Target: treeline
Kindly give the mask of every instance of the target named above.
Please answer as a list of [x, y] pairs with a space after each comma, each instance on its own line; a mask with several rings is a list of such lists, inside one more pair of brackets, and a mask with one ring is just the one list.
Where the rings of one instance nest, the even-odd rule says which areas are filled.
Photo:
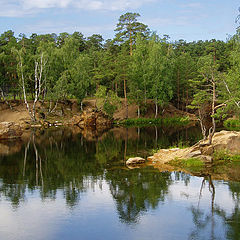
[[199, 110], [199, 116], [202, 117], [204, 106], [214, 104], [211, 114], [217, 114], [215, 110], [238, 109], [240, 102], [240, 67], [240, 46], [239, 31], [225, 42], [217, 40], [190, 42], [182, 40], [172, 42], [168, 36], [161, 37], [154, 33], [144, 24], [138, 21], [139, 13], [126, 13], [120, 17], [115, 30], [115, 38], [104, 40], [101, 35], [95, 34], [86, 38], [81, 32], [39, 35], [33, 34], [28, 37], [22, 33], [16, 38], [11, 30], [0, 35], [0, 90], [3, 99], [12, 98], [19, 98], [24, 100], [33, 120], [35, 120], [35, 104], [31, 108], [28, 102], [29, 98], [35, 103], [40, 100], [55, 103], [60, 100], [75, 98], [81, 103], [84, 98], [96, 96], [103, 99], [102, 108], [111, 115], [116, 109], [120, 98], [125, 98], [126, 118], [128, 114], [127, 106], [129, 101], [136, 103], [138, 107], [138, 115], [145, 111], [148, 98], [154, 100], [157, 118], [159, 106], [163, 106], [170, 102], [180, 109], [188, 111], [190, 106]]

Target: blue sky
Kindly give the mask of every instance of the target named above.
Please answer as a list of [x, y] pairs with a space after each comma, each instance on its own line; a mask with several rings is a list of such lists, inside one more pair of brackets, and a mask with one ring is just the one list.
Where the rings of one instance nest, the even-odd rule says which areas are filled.
[[119, 16], [127, 12], [137, 12], [141, 14], [139, 21], [148, 25], [151, 30], [156, 31], [159, 35], [168, 34], [172, 40], [176, 40], [183, 39], [189, 41], [210, 39], [214, 38], [226, 41], [227, 35], [234, 35], [236, 28], [235, 19], [238, 13], [238, 9], [240, 6], [240, 1], [236, 0], [0, 0], [0, 33], [12, 29], [17, 37], [19, 33], [25, 33], [28, 37], [32, 33], [44, 34], [45, 33], [56, 33], [65, 32], [72, 33], [76, 31], [82, 32], [86, 37], [96, 33], [102, 34], [105, 39], [113, 37], [115, 27], [118, 21]]

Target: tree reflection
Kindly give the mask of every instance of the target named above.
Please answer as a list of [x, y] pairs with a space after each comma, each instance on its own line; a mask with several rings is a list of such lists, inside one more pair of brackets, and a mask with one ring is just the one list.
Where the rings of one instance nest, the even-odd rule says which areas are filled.
[[[236, 240], [240, 239], [240, 206], [240, 183], [234, 182], [228, 182], [229, 189], [232, 193], [232, 198], [235, 204], [234, 208], [231, 212], [227, 211], [223, 207], [219, 206], [214, 203], [215, 199], [215, 187], [211, 175], [209, 175], [203, 179], [203, 181], [200, 190], [199, 198], [199, 202], [197, 206], [192, 206], [191, 211], [192, 211], [193, 221], [196, 227], [190, 235], [189, 239], [204, 239], [204, 235], [209, 230], [209, 239], [213, 240], [214, 239], [223, 239]], [[204, 187], [206, 182], [208, 182], [208, 188], [211, 194], [211, 212], [206, 212], [206, 209], [200, 209], [200, 201], [202, 197], [202, 191]], [[225, 229], [225, 236], [220, 236], [216, 229], [221, 223]]]
[[43, 199], [47, 198], [56, 199], [57, 189], [62, 189], [63, 194], [69, 207], [75, 206], [79, 201], [81, 192], [85, 191], [89, 187], [86, 179], [91, 175], [91, 181], [96, 182], [101, 179], [105, 168], [95, 160], [95, 156], [96, 152], [93, 144], [86, 141], [79, 141], [81, 136], [77, 137], [75, 135], [74, 145], [73, 142], [73, 137], [70, 135], [66, 135], [64, 131], [56, 133], [58, 135], [50, 134], [46, 134], [42, 140], [43, 136], [35, 134], [34, 132], [30, 135], [29, 139], [25, 146], [20, 153], [8, 156], [9, 157], [4, 156], [0, 158], [1, 163], [0, 174], [0, 178], [2, 179], [2, 183], [0, 187], [1, 197], [6, 197], [17, 207], [25, 198], [27, 192], [31, 192], [38, 190], [42, 198]]
[[228, 182], [229, 189], [232, 193], [232, 197], [235, 205], [233, 210], [232, 213], [229, 213], [225, 210], [219, 206], [217, 206], [215, 211], [217, 215], [221, 217], [224, 222], [226, 226], [226, 239], [237, 240], [239, 240], [240, 238], [240, 183], [234, 182], [230, 182], [229, 184]]
[[52, 130], [44, 131], [33, 131], [22, 147], [21, 151], [8, 156], [0, 156], [0, 178], [2, 182], [0, 186], [0, 190], [1, 198], [7, 198], [16, 207], [25, 200], [27, 195], [37, 191], [43, 200], [47, 198], [55, 200], [59, 191], [64, 196], [67, 205], [71, 208], [77, 205], [81, 197], [82, 193], [87, 191], [97, 185], [100, 187], [104, 178], [107, 178], [113, 196], [116, 200], [119, 213], [121, 217], [124, 221], [133, 222], [145, 211], [149, 208], [155, 208], [159, 202], [163, 200], [170, 182], [170, 174], [165, 173], [160, 175], [158, 171], [139, 169], [131, 171], [123, 169], [124, 163], [124, 158], [139, 155], [145, 157], [149, 155], [148, 151], [154, 147], [166, 147], [176, 140], [174, 133], [166, 133], [160, 128], [153, 127], [142, 129], [138, 128], [124, 129], [118, 128], [111, 131], [89, 141], [81, 134], [74, 134], [70, 131], [63, 128], [56, 131]]
[[155, 171], [152, 169], [147, 168], [143, 169], [136, 169], [132, 170], [120, 169], [112, 171], [107, 171], [106, 178], [109, 184], [111, 193], [116, 202], [116, 204], [119, 215], [120, 220], [128, 224], [137, 223], [141, 214], [152, 208], [155, 209], [158, 205], [160, 201], [164, 201], [165, 195], [167, 193], [169, 184], [171, 183], [171, 178], [170, 173], [159, 173], [159, 171]]
[[[196, 228], [191, 232], [189, 239], [204, 239], [204, 233], [210, 231], [209, 235], [211, 240], [219, 239], [219, 236], [216, 236], [215, 223], [216, 225], [215, 218], [215, 208], [214, 204], [215, 196], [215, 187], [213, 183], [212, 177], [213, 176], [209, 175], [204, 176], [200, 189], [198, 205], [196, 206], [192, 206], [191, 209], [192, 214], [193, 218], [193, 222]], [[204, 209], [200, 209], [200, 200], [201, 202], [203, 188], [205, 187], [206, 181], [208, 184], [208, 189], [211, 194], [211, 211], [210, 213], [205, 211]]]

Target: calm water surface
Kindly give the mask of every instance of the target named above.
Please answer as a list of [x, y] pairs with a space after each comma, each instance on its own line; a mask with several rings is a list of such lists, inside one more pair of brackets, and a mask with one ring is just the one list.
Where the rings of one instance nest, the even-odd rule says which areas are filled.
[[96, 137], [90, 133], [74, 134], [68, 130], [53, 130], [45, 132], [38, 132], [25, 137], [21, 142], [0, 142], [0, 239], [7, 240], [29, 240], [92, 239], [96, 240], [117, 239], [145, 240], [150, 239], [218, 239], [240, 239], [240, 183], [235, 181], [213, 180], [212, 176], [198, 177], [179, 172], [162, 172], [149, 166], [137, 169], [128, 169], [124, 163], [129, 156], [148, 156], [151, 149], [156, 148], [190, 144], [200, 137], [199, 131], [192, 129], [178, 131], [153, 128], [140, 129], [114, 129], [100, 136]]

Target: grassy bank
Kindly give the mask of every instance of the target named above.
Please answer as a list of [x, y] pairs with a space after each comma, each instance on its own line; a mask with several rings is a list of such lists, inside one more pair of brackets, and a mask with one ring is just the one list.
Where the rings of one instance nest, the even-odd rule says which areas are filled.
[[168, 126], [166, 127], [173, 126], [185, 126], [189, 124], [190, 122], [189, 117], [173, 117], [169, 118], [140, 118], [128, 119], [119, 121], [115, 121], [114, 124], [121, 125], [127, 127], [139, 127], [155, 125], [162, 126]]

